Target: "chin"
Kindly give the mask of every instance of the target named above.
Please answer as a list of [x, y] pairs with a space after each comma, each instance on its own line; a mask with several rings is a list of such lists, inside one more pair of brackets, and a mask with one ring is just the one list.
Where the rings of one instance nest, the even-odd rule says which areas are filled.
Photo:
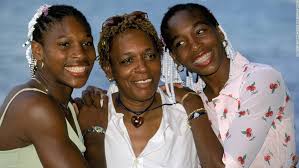
[[86, 84], [87, 80], [79, 80], [81, 81], [76, 80], [74, 82], [73, 80], [70, 84], [71, 87], [74, 88], [80, 88], [84, 86]]

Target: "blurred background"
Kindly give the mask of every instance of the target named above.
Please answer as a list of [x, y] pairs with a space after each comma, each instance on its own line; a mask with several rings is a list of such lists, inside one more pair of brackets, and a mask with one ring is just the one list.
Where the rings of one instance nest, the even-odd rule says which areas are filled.
[[[22, 44], [26, 41], [27, 31], [27, 26], [29, 21], [39, 6], [45, 3], [50, 4], [65, 4], [72, 5], [84, 13], [91, 25], [96, 46], [99, 39], [99, 33], [102, 23], [106, 18], [116, 14], [129, 13], [134, 10], [146, 11], [159, 33], [161, 19], [169, 6], [179, 3], [194, 2], [202, 4], [208, 7], [213, 13], [228, 35], [235, 49], [239, 51], [251, 61], [268, 64], [281, 71], [283, 75], [295, 103], [295, 111], [299, 111], [299, 81], [298, 77], [299, 71], [299, 57], [296, 57], [295, 47], [296, 45], [296, 4], [295, 0], [252, 0], [248, 1], [232, 0], [218, 1], [220, 0], [199, 0], [195, 1], [177, 0], [161, 0], [157, 1], [149, 0], [86, 0], [82, 1], [68, 0], [25, 0], [21, 1], [1, 0], [0, 5], [0, 38], [1, 42], [0, 49], [0, 103], [2, 103], [6, 95], [14, 85], [22, 83], [30, 78], [29, 68], [25, 56], [25, 48], [22, 48]], [[96, 62], [87, 85], [94, 85], [106, 89], [110, 86], [108, 81], [97, 63]], [[82, 89], [74, 90], [73, 97], [80, 96]], [[299, 123], [299, 118], [296, 114], [296, 123]], [[299, 142], [298, 130], [297, 133], [297, 142]], [[299, 151], [297, 146], [297, 153]]]

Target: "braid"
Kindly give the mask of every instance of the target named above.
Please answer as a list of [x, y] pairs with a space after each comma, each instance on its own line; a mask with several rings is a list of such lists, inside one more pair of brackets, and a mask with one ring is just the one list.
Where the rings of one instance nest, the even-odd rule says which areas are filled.
[[163, 52], [163, 44], [161, 40], [160, 40], [156, 31], [154, 27], [150, 21], [146, 18], [142, 18], [128, 14], [124, 14], [124, 15], [113, 16], [115, 20], [119, 21], [117, 24], [113, 25], [105, 25], [105, 23], [102, 27], [102, 31], [100, 33], [100, 40], [98, 44], [99, 59], [99, 63], [102, 67], [111, 64], [110, 60], [111, 44], [114, 37], [118, 34], [124, 32], [129, 29], [137, 29], [142, 31], [149, 35], [159, 54], [161, 56]]
[[91, 33], [91, 28], [84, 15], [74, 7], [66, 5], [55, 5], [51, 6], [45, 4], [40, 7], [30, 21], [28, 25], [28, 31], [27, 40], [23, 46], [27, 46], [26, 55], [27, 61], [28, 61], [32, 77], [34, 77], [34, 76], [36, 69], [36, 59], [32, 56], [31, 43], [33, 40], [41, 44], [43, 44], [43, 37], [44, 33], [48, 31], [51, 27], [51, 25], [61, 21], [64, 17], [68, 16], [72, 16], [85, 26], [86, 30], [90, 33]]

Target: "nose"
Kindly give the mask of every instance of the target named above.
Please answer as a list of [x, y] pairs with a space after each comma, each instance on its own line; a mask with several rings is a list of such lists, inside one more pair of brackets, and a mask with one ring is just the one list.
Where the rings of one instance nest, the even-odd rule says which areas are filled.
[[146, 60], [145, 60], [142, 58], [138, 59], [138, 61], [136, 63], [135, 71], [141, 73], [142, 73], [146, 72], [147, 68]]
[[198, 39], [194, 38], [190, 38], [190, 43], [192, 52], [193, 51], [197, 51], [200, 47], [200, 41], [199, 43]]
[[85, 51], [82, 45], [75, 45], [75, 47], [73, 49], [72, 57], [77, 58], [81, 58], [85, 56]]

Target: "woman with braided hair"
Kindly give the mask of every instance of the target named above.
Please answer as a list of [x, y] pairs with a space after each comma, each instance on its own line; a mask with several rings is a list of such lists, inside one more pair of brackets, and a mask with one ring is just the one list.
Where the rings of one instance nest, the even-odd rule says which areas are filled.
[[[88, 164], [83, 155], [86, 149], [84, 145], [80, 127], [78, 123], [74, 107], [71, 102], [71, 96], [73, 89], [82, 87], [86, 82], [92, 69], [95, 58], [95, 51], [90, 26], [83, 14], [73, 7], [64, 5], [44, 5], [39, 8], [34, 16], [29, 23], [28, 28], [28, 41], [23, 45], [27, 47], [26, 56], [30, 66], [32, 77], [28, 82], [17, 86], [9, 93], [0, 109], [0, 168], [12, 167], [19, 168], [39, 168], [43, 167], [62, 168], [87, 168]], [[96, 143], [89, 144], [89, 136], [85, 137], [85, 143], [87, 147], [94, 146], [100, 146], [104, 144], [99, 141], [105, 137], [99, 134], [96, 138], [95, 134], [91, 139], [97, 139]], [[105, 157], [102, 162], [97, 163], [97, 167], [105, 164]]]
[[[294, 116], [294, 105], [284, 81], [280, 73], [269, 65], [258, 64], [250, 62], [239, 53], [233, 51], [225, 33], [211, 12], [204, 6], [197, 4], [190, 3], [188, 4], [179, 4], [172, 7], [167, 11], [163, 18], [161, 25], [161, 33], [170, 54], [176, 63], [185, 67], [189, 72], [187, 78], [186, 84], [196, 92], [190, 92], [177, 88], [175, 94], [177, 98], [184, 97], [186, 103], [194, 99], [197, 95], [201, 96], [204, 106], [211, 121], [211, 125], [214, 131], [222, 145], [224, 150], [222, 162], [225, 164], [220, 167], [234, 168], [249, 167], [255, 168], [276, 167], [290, 168], [296, 165], [295, 145]], [[165, 74], [165, 77], [173, 88], [171, 77]], [[198, 80], [192, 80], [192, 73], [197, 74]], [[164, 66], [170, 65], [166, 59]], [[201, 129], [192, 125], [193, 129]], [[197, 135], [193, 134], [196, 140]]]
[[[99, 62], [111, 84], [108, 91], [108, 108], [105, 114], [99, 112], [97, 106], [101, 104], [101, 99], [107, 99], [107, 97], [96, 96], [98, 91], [102, 93], [105, 91], [91, 87], [83, 95], [84, 104], [80, 111], [87, 119], [105, 121], [104, 128], [106, 129], [105, 138], [105, 151], [108, 168], [132, 168], [130, 167], [158, 168], [162, 167], [169, 168], [193, 168], [201, 167], [197, 154], [191, 130], [188, 124], [189, 120], [193, 119], [192, 111], [200, 112], [197, 114], [204, 114], [204, 109], [198, 104], [186, 107], [169, 99], [158, 87], [161, 73], [161, 59], [163, 51], [163, 45], [151, 23], [144, 12], [136, 11], [129, 14], [119, 15], [108, 18], [103, 24], [98, 45], [99, 57]], [[200, 120], [193, 122], [203, 129], [199, 130], [201, 134], [209, 137], [211, 148], [211, 153], [220, 152], [214, 149], [221, 146], [211, 128], [202, 126], [210, 125], [207, 116], [203, 115]], [[94, 149], [101, 155], [102, 149]], [[107, 106], [104, 100], [103, 107]], [[199, 96], [194, 99], [200, 99]], [[106, 119], [102, 118], [106, 115]], [[218, 142], [218, 144], [211, 142]]]

